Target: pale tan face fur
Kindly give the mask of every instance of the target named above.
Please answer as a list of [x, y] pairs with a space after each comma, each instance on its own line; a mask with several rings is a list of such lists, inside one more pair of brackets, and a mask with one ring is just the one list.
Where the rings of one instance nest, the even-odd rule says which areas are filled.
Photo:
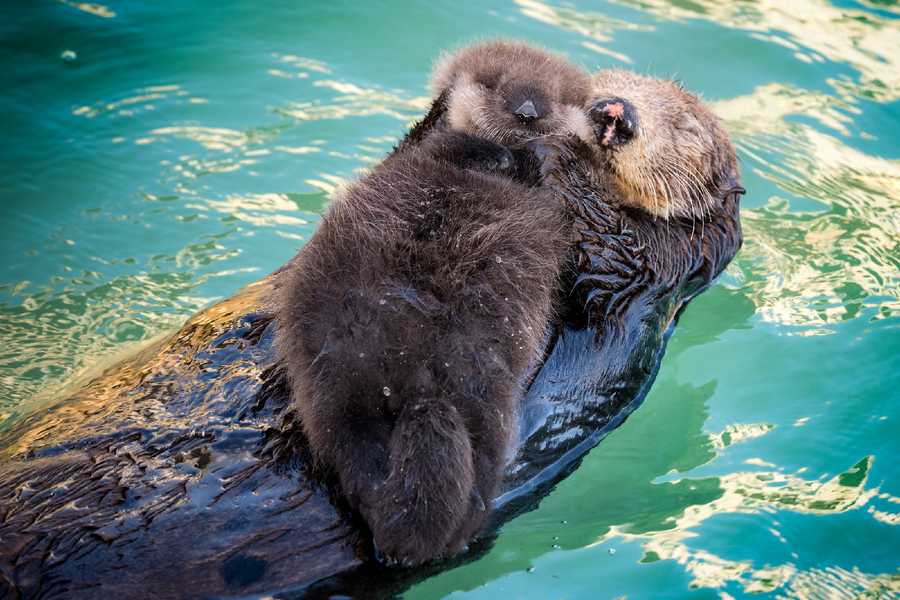
[[[587, 101], [590, 82], [589, 75], [563, 58], [549, 52], [519, 42], [496, 41], [473, 45], [444, 57], [435, 67], [431, 85], [435, 96], [447, 90], [447, 118], [450, 128], [505, 144], [525, 141], [547, 134], [574, 134], [586, 141], [593, 135], [591, 126], [582, 108]], [[528, 100], [535, 109], [536, 115], [527, 121], [515, 113]]]
[[590, 101], [587, 110], [605, 98], [622, 98], [633, 104], [636, 121], [633, 138], [626, 143], [605, 148], [601, 146], [603, 131], [596, 131], [592, 145], [608, 159], [608, 168], [621, 192], [623, 203], [640, 207], [654, 215], [667, 219], [671, 217], [700, 218], [710, 215], [727, 190], [735, 187], [739, 178], [735, 154], [727, 134], [717, 118], [697, 97], [685, 91], [675, 82], [653, 78], [622, 70], [603, 70], [593, 75]]

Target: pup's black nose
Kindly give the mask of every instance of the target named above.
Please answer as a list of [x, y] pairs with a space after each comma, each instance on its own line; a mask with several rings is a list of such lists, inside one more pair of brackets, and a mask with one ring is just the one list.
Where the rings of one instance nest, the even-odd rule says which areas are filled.
[[514, 113], [522, 123], [529, 123], [537, 119], [539, 115], [535, 106], [532, 100], [525, 100], [514, 112]]
[[637, 115], [634, 106], [625, 99], [614, 97], [599, 99], [590, 109], [589, 114], [594, 124], [596, 134], [601, 145], [609, 147], [625, 144], [635, 136], [637, 131]]

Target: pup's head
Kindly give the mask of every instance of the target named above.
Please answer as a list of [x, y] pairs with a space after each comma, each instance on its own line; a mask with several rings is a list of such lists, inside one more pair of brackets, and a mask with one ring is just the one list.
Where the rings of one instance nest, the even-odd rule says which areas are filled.
[[589, 98], [590, 76], [560, 56], [520, 42], [500, 40], [476, 44], [444, 57], [434, 68], [431, 84], [435, 96], [446, 94], [447, 121], [450, 128], [505, 144], [525, 141], [547, 134], [574, 134], [586, 141], [592, 136], [592, 129], [582, 108]]

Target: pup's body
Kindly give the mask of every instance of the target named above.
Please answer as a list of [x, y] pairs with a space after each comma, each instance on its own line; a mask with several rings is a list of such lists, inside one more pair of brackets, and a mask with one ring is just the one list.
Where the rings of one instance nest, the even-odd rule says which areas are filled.
[[389, 559], [413, 564], [458, 551], [483, 524], [516, 422], [516, 405], [522, 377], [541, 346], [565, 249], [563, 210], [542, 192], [497, 176], [459, 168], [424, 151], [396, 157], [348, 189], [327, 214], [316, 233], [302, 251], [286, 288], [279, 317], [280, 353], [287, 366], [306, 433], [318, 460], [336, 470], [344, 493], [371, 526], [376, 547]]
[[483, 525], [509, 452], [523, 380], [541, 351], [568, 242], [563, 206], [542, 190], [517, 180], [522, 162], [497, 142], [523, 141], [549, 132], [590, 134], [590, 126], [581, 105], [587, 96], [570, 95], [566, 74], [581, 72], [556, 57], [521, 44], [495, 43], [470, 47], [441, 63], [434, 79], [446, 103], [425, 136], [404, 144], [372, 172], [336, 198], [311, 241], [299, 253], [280, 300], [278, 343], [310, 445], [319, 463], [335, 471], [350, 505], [358, 509], [372, 530], [375, 546], [389, 562], [416, 564], [460, 551]]

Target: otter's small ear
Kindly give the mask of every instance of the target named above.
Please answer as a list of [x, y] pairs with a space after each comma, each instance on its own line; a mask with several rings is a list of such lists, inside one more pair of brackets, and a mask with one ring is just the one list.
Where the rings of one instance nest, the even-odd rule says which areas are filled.
[[719, 197], [724, 200], [735, 194], [739, 195], [743, 195], [746, 193], [746, 189], [740, 184], [736, 175], [731, 173], [725, 180], [720, 187]]

